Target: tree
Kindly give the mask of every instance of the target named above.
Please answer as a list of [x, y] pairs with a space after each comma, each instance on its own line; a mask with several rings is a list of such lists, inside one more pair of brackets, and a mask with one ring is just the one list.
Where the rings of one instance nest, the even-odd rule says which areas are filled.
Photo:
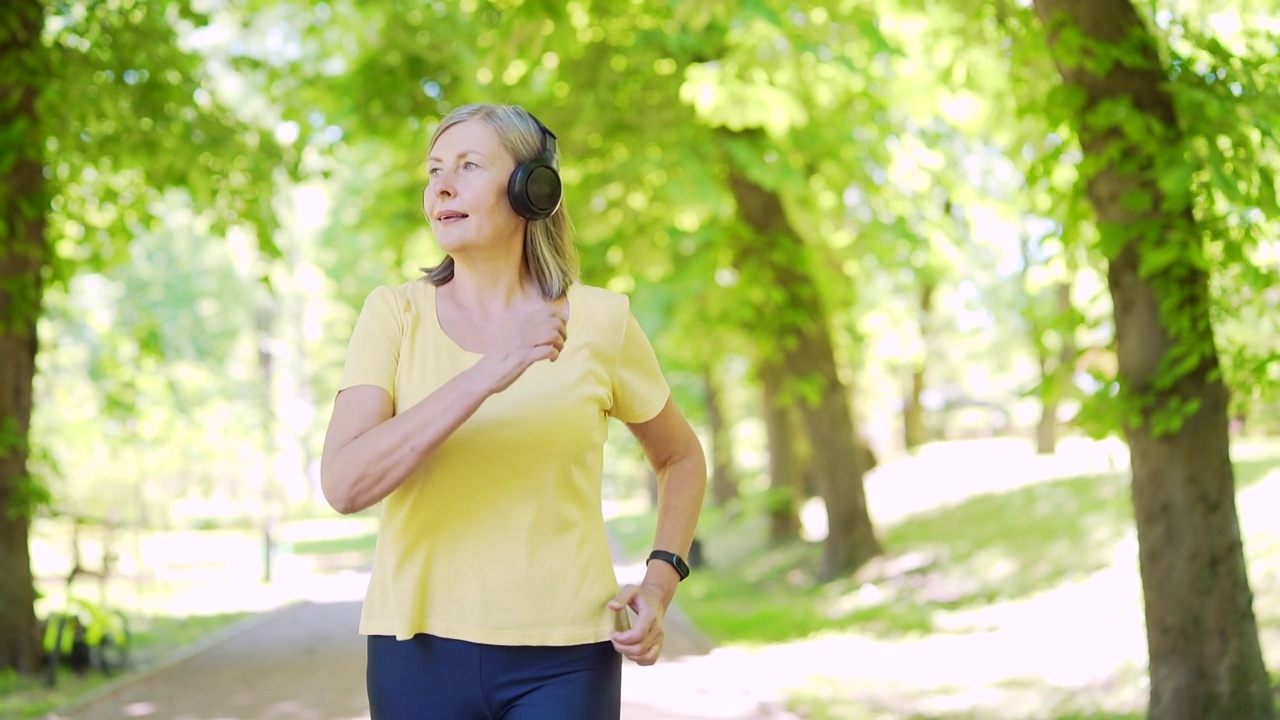
[[1079, 322], [1072, 308], [1070, 279], [1058, 278], [1043, 287], [1044, 281], [1034, 279], [1033, 272], [1044, 276], [1048, 263], [1032, 248], [1042, 243], [1043, 238], [1034, 239], [1025, 233], [1021, 239], [1023, 261], [1021, 270], [1023, 315], [1027, 324], [1031, 344], [1035, 351], [1040, 379], [1037, 393], [1041, 402], [1041, 413], [1035, 432], [1037, 453], [1050, 455], [1055, 452], [1059, 433], [1058, 408], [1068, 396], [1078, 355], [1074, 335]]
[[0, 129], [0, 248], [0, 467], [0, 578], [0, 669], [13, 668], [25, 673], [34, 669], [37, 647], [33, 606], [35, 598], [28, 546], [31, 509], [41, 496], [26, 471], [37, 341], [36, 324], [40, 309], [44, 267], [48, 260], [44, 211], [47, 199], [40, 149], [44, 146], [36, 111], [46, 60], [40, 36], [44, 11], [39, 0], [17, 0], [0, 9]]
[[105, 270], [126, 254], [131, 239], [155, 220], [151, 209], [166, 187], [184, 187], [213, 235], [238, 225], [254, 232], [261, 251], [274, 254], [271, 199], [284, 152], [261, 126], [228, 110], [203, 58], [180, 48], [179, 38], [207, 19], [180, 0], [151, 0], [126, 4], [115, 0], [51, 4], [38, 0], [17, 0], [0, 8], [0, 233], [0, 453], [0, 595], [0, 669], [31, 670], [38, 640], [33, 609], [34, 593], [27, 547], [30, 518], [35, 507], [48, 500], [47, 490], [29, 473], [31, 393], [38, 349], [36, 326], [46, 289], [84, 270]]
[[1075, 113], [1073, 119], [1088, 167], [1084, 183], [1099, 222], [1114, 306], [1124, 430], [1131, 451], [1132, 485], [1145, 604], [1151, 682], [1149, 716], [1163, 720], [1274, 718], [1274, 703], [1261, 654], [1241, 543], [1228, 438], [1228, 394], [1222, 378], [1211, 318], [1210, 278], [1205, 269], [1204, 235], [1189, 192], [1190, 174], [1176, 171], [1187, 159], [1186, 119], [1179, 117], [1156, 41], [1129, 0], [1036, 0], [1036, 9], [1049, 32], [1050, 46]]
[[762, 347], [761, 366], [778, 365], [784, 370], [783, 396], [792, 396], [810, 441], [817, 488], [827, 507], [828, 533], [824, 546], [822, 575], [829, 578], [854, 570], [883, 551], [869, 518], [862, 478], [867, 468], [859, 448], [847, 389], [838, 376], [829, 327], [829, 315], [812, 279], [810, 253], [793, 227], [777, 194], [763, 187], [736, 169], [730, 169], [729, 183], [748, 231], [742, 233], [737, 262], [749, 286], [774, 290], [761, 293], [756, 315], [770, 341]]
[[702, 378], [706, 419], [710, 433], [712, 469], [709, 488], [713, 504], [721, 508], [738, 497], [740, 492], [734, 462], [731, 435], [731, 423], [726, 419], [720, 382], [711, 369], [706, 369]]

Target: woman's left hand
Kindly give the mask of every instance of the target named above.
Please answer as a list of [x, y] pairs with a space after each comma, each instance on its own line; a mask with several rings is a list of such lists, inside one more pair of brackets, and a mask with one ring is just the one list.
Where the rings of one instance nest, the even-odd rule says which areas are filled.
[[612, 610], [623, 613], [628, 606], [636, 613], [637, 618], [629, 630], [612, 633], [612, 644], [619, 653], [642, 666], [652, 665], [658, 660], [664, 641], [664, 627], [665, 609], [660, 588], [645, 583], [639, 585], [626, 585], [607, 605]]

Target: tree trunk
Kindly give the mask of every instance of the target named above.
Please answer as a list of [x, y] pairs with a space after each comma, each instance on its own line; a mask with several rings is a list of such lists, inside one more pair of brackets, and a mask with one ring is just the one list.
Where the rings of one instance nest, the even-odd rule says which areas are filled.
[[868, 513], [863, 483], [864, 458], [858, 444], [846, 388], [838, 377], [826, 310], [807, 264], [808, 251], [801, 236], [790, 225], [779, 196], [731, 168], [729, 182], [741, 216], [755, 233], [743, 238], [739, 253], [739, 268], [746, 282], [755, 282], [776, 292], [764, 292], [757, 311], [764, 327], [775, 335], [777, 343], [766, 352], [778, 354], [787, 376], [784, 397], [796, 397], [812, 450], [812, 469], [828, 515], [828, 535], [824, 543], [822, 578], [830, 578], [851, 572], [882, 552]]
[[262, 581], [268, 584], [271, 580], [276, 547], [274, 533], [278, 520], [279, 499], [277, 495], [275, 465], [277, 450], [275, 402], [275, 375], [276, 371], [275, 350], [277, 343], [275, 334], [278, 312], [275, 298], [268, 296], [260, 301], [256, 315], [259, 343], [258, 353], [261, 388], [261, 432], [262, 462], [262, 485], [260, 489], [260, 528], [263, 545], [263, 566]]
[[49, 256], [45, 234], [46, 191], [39, 152], [43, 145], [37, 115], [38, 59], [43, 51], [39, 39], [44, 15], [40, 0], [14, 0], [0, 9], [0, 127], [6, 131], [0, 149], [0, 579], [0, 673], [11, 668], [21, 672], [34, 672], [38, 646], [34, 605], [35, 595], [28, 545], [31, 505], [36, 495], [34, 482], [26, 472], [37, 344], [36, 328], [42, 297], [42, 272]]
[[1059, 401], [1056, 393], [1050, 386], [1054, 381], [1054, 370], [1046, 348], [1041, 345], [1039, 349], [1039, 365], [1041, 376], [1041, 387], [1040, 398], [1042, 407], [1040, 417], [1036, 427], [1036, 442], [1037, 454], [1050, 455], [1056, 451], [1058, 431], [1058, 421], [1056, 416], [1058, 411]]
[[767, 364], [759, 369], [763, 395], [762, 400], [769, 457], [769, 473], [768, 510], [770, 522], [770, 543], [777, 545], [796, 538], [799, 533], [799, 484], [796, 441], [788, 405], [783, 400], [783, 388], [784, 376], [781, 368], [775, 364]]
[[909, 451], [923, 445], [926, 441], [926, 435], [924, 419], [924, 409], [922, 403], [922, 396], [925, 386], [923, 368], [915, 368], [910, 373], [903, 411], [903, 433], [904, 447]]
[[[1227, 392], [1221, 380], [1211, 326], [1207, 277], [1192, 257], [1198, 238], [1189, 209], [1161, 212], [1163, 198], [1155, 181], [1155, 143], [1167, 147], [1177, 139], [1177, 120], [1153, 40], [1129, 0], [1036, 0], [1037, 11], [1050, 29], [1051, 48], [1072, 59], [1079, 51], [1058, 46], [1060, 22], [1077, 27], [1084, 39], [1085, 62], [1057, 58], [1065, 83], [1084, 91], [1086, 113], [1105, 102], [1128, 101], [1168, 137], [1131, 143], [1115, 128], [1081, 121], [1078, 128], [1086, 158], [1103, 165], [1088, 181], [1088, 194], [1106, 238], [1112, 232], [1108, 279], [1115, 310], [1119, 373], [1125, 397], [1146, 399], [1139, 421], [1124, 428], [1131, 451], [1132, 481], [1149, 648], [1150, 688], [1149, 717], [1160, 720], [1272, 719], [1276, 712], [1262, 658], [1241, 543], [1228, 438]], [[1186, 251], [1169, 266], [1146, 272], [1142, 263], [1154, 243], [1187, 245]], [[1127, 58], [1140, 52], [1142, 63], [1089, 63], [1091, 47], [1116, 48], [1124, 44]], [[1172, 429], [1158, 428], [1154, 420], [1172, 404], [1192, 402], [1190, 414]], [[1199, 363], [1171, 380], [1166, 364], [1172, 352], [1192, 352]], [[1132, 198], [1144, 195], [1152, 199], [1150, 211], [1136, 211]], [[1091, 74], [1090, 67], [1110, 67], [1106, 75]]]
[[1041, 391], [1042, 411], [1036, 433], [1038, 454], [1055, 454], [1061, 423], [1057, 417], [1059, 408], [1071, 385], [1076, 353], [1073, 313], [1070, 297], [1070, 283], [1064, 282], [1057, 286], [1057, 304], [1055, 317], [1060, 343], [1056, 359], [1042, 342], [1037, 342], [1041, 372]]
[[907, 450], [915, 449], [928, 440], [924, 420], [924, 411], [921, 398], [925, 388], [925, 374], [928, 357], [928, 340], [930, 329], [930, 316], [935, 284], [925, 280], [920, 291], [920, 311], [919, 330], [925, 350], [921, 363], [911, 371], [910, 390], [904, 406], [904, 445]]
[[729, 428], [724, 417], [718, 384], [711, 369], [706, 369], [703, 380], [707, 416], [712, 438], [711, 500], [716, 507], [723, 507], [738, 497], [738, 483], [734, 467]]

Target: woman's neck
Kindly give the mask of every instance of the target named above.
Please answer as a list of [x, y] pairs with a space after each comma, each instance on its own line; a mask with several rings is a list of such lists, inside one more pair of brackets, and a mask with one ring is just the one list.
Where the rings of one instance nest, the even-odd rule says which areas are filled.
[[450, 293], [456, 301], [468, 307], [483, 311], [502, 311], [541, 294], [521, 258], [519, 264], [514, 267], [490, 264], [460, 263], [455, 259], [453, 278], [448, 284]]

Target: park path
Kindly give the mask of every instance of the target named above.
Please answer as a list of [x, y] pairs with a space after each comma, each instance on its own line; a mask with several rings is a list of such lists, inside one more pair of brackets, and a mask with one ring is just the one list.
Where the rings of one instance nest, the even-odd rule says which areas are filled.
[[[914, 638], [884, 640], [852, 634], [820, 637], [751, 649], [735, 647], [712, 648], [675, 606], [668, 617], [668, 640], [662, 661], [647, 669], [624, 663], [624, 720], [751, 720], [790, 717], [779, 699], [804, 686], [834, 699], [854, 717], [978, 717], [1000, 720], [1041, 716], [1046, 702], [1081, 703], [1118, 713], [1134, 712], [1146, 695], [1141, 670], [1146, 651], [1133, 538], [1116, 549], [1116, 563], [1100, 572], [1017, 601], [941, 615], [936, 619], [950, 631]], [[368, 720], [362, 680], [365, 650], [355, 628], [367, 575], [357, 571], [322, 573], [280, 570], [294, 601], [197, 645], [187, 655], [61, 711], [46, 720], [141, 718], [152, 720]], [[875, 520], [882, 528], [908, 516], [986, 492], [1008, 491], [1024, 484], [1123, 466], [1123, 459], [1073, 450], [1059, 467], [1049, 468], [1029, 453], [1017, 467], [1007, 459], [994, 469], [980, 458], [937, 452], [883, 467], [869, 477], [867, 496]], [[1251, 548], [1280, 558], [1280, 530], [1270, 509], [1280, 505], [1280, 471], [1240, 495], [1241, 526]], [[644, 570], [640, 565], [618, 564], [619, 581], [634, 582]], [[1259, 588], [1280, 588], [1280, 570], [1258, 576]], [[966, 452], [991, 454], [991, 447], [964, 447]], [[1267, 646], [1280, 649], [1280, 635]], [[1267, 604], [1273, 617], [1280, 604]]]
[[[238, 623], [154, 667], [53, 713], [48, 720], [369, 720], [364, 684], [365, 646], [357, 631], [360, 603], [368, 576], [363, 571], [329, 575], [298, 573], [290, 579], [300, 598], [277, 609]], [[701, 672], [671, 672], [686, 658], [706, 657], [712, 647], [675, 604], [667, 616], [667, 635], [662, 662], [648, 669], [624, 662], [622, 720], [759, 720], [789, 717], [773, 698], [742, 690], [710, 667]], [[634, 582], [644, 571], [641, 565], [616, 565], [620, 583]]]

